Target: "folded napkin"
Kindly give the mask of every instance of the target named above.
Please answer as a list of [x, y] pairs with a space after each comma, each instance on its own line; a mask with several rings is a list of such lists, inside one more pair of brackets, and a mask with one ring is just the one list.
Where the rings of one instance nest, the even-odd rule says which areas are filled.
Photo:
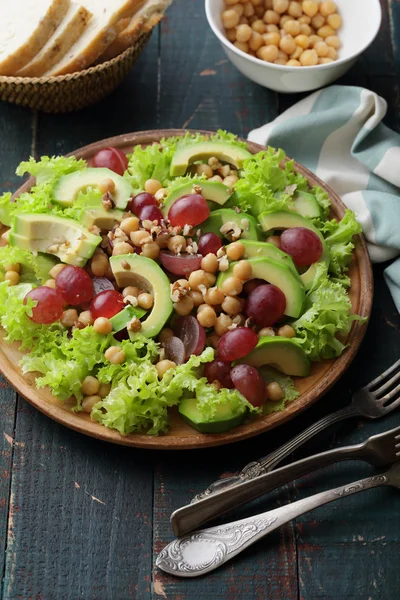
[[[269, 124], [249, 133], [249, 140], [260, 144], [283, 148], [288, 155], [307, 167], [331, 187], [348, 207], [354, 211], [367, 239], [370, 256], [373, 262], [384, 262], [400, 255], [400, 135], [381, 123], [387, 112], [387, 104], [385, 100], [367, 89], [347, 86], [332, 86], [312, 94], [296, 104]], [[400, 257], [385, 270], [385, 277], [397, 307], [400, 312]]]

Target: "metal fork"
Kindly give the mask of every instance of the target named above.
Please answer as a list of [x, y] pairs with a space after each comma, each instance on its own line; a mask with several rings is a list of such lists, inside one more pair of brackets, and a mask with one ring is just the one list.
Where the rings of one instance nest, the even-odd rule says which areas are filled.
[[351, 460], [361, 460], [378, 467], [389, 465], [400, 459], [400, 425], [399, 427], [371, 437], [361, 444], [333, 449], [294, 462], [253, 479], [245, 481], [231, 489], [226, 489], [216, 494], [210, 495], [199, 502], [186, 505], [173, 512], [171, 516], [171, 524], [175, 535], [180, 536], [197, 529], [205, 523], [239, 506], [287, 483], [318, 469], [340, 461]]
[[198, 531], [184, 537], [175, 540], [166, 546], [158, 556], [156, 560], [157, 567], [168, 573], [182, 577], [196, 577], [212, 571], [237, 555], [243, 550], [284, 524], [318, 507], [351, 495], [380, 486], [391, 486], [400, 489], [400, 462], [397, 462], [385, 473], [357, 481], [353, 483], [323, 492], [261, 514], [237, 521]]
[[192, 503], [196, 502], [210, 495], [235, 486], [247, 480], [253, 479], [273, 470], [278, 465], [288, 456], [320, 432], [340, 421], [353, 417], [362, 417], [373, 420], [378, 419], [388, 414], [400, 406], [400, 359], [387, 370], [354, 394], [350, 405], [321, 419], [294, 438], [276, 450], [264, 457], [248, 464], [236, 475], [228, 478], [220, 479], [211, 484], [208, 488], [194, 497]]

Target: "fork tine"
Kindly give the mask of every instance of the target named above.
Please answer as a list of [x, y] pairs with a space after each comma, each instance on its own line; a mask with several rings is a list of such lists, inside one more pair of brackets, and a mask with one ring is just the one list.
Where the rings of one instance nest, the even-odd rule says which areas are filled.
[[394, 410], [400, 406], [400, 396], [399, 398], [390, 404], [386, 406], [383, 406], [382, 409], [384, 415], [391, 413]]
[[400, 359], [397, 361], [390, 367], [384, 372], [378, 376], [378, 377], [367, 384], [364, 388], [365, 389], [369, 390], [374, 386], [382, 381], [393, 372], [400, 366]]
[[374, 396], [380, 399], [387, 391], [390, 391], [394, 384], [396, 384], [399, 380], [400, 382], [400, 369], [396, 374], [387, 381], [380, 387], [376, 389], [372, 392]]
[[379, 402], [384, 403], [382, 404], [387, 405], [387, 402], [394, 398], [400, 391], [400, 384], [398, 384], [394, 389], [379, 399]]

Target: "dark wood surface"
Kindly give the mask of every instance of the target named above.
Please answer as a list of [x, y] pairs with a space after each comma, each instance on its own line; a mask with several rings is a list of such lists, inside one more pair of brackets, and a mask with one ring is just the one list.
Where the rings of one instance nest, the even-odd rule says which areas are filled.
[[[232, 446], [199, 451], [166, 453], [123, 448], [94, 440], [60, 426], [33, 409], [4, 383], [0, 384], [0, 583], [2, 600], [220, 600], [370, 600], [397, 600], [400, 596], [400, 496], [396, 490], [379, 489], [324, 507], [280, 529], [225, 567], [200, 580], [182, 580], [168, 577], [153, 568], [155, 554], [172, 538], [168, 515], [221, 474], [234, 472], [246, 462], [273, 449], [324, 414], [349, 402], [351, 393], [400, 357], [400, 320], [383, 279], [383, 266], [374, 268], [376, 291], [371, 322], [363, 346], [349, 371], [323, 400], [296, 420], [268, 434]], [[183, 127], [210, 129], [225, 128], [245, 136], [249, 130], [272, 119], [301, 97], [277, 95], [249, 82], [232, 68], [206, 24], [202, 0], [176, 0], [135, 68], [117, 92], [89, 111], [63, 116], [36, 115], [17, 107], [0, 104], [0, 189], [16, 189], [15, 166], [29, 155], [61, 154], [110, 135], [154, 128]], [[386, 123], [400, 132], [400, 0], [382, 0], [385, 21], [378, 39], [341, 83], [366, 86], [385, 97], [390, 105]], [[289, 485], [237, 513], [243, 515], [256, 510], [264, 510], [373, 472], [368, 466], [347, 462]], [[358, 441], [399, 423], [399, 412], [377, 423], [353, 422], [334, 427], [306, 446], [297, 456]]]

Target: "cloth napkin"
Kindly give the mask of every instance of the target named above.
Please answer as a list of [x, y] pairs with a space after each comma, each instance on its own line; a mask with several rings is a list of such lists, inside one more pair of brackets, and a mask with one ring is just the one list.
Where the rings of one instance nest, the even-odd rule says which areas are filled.
[[[358, 87], [344, 86], [331, 86], [312, 94], [296, 104], [272, 122], [250, 132], [248, 139], [260, 144], [283, 148], [288, 155], [307, 167], [331, 187], [348, 207], [354, 211], [367, 239], [370, 256], [373, 262], [384, 262], [400, 256], [400, 135], [381, 123], [387, 112], [387, 102], [372, 91]], [[385, 270], [385, 277], [397, 307], [400, 312], [400, 257]]]

